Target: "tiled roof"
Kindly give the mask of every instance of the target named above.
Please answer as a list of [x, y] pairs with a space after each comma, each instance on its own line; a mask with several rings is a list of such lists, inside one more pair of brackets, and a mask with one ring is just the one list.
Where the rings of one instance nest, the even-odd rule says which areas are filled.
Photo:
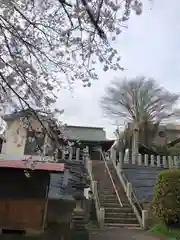
[[50, 199], [62, 199], [73, 200], [76, 195], [78, 195], [83, 196], [84, 192], [84, 187], [85, 189], [88, 185], [87, 180], [84, 174], [85, 174], [85, 167], [80, 164], [76, 164], [76, 165], [72, 163], [73, 164], [66, 165], [65, 170], [63, 173], [51, 173], [50, 176], [50, 181], [48, 197]]
[[65, 134], [69, 140], [74, 140], [91, 141], [106, 141], [106, 134], [103, 128], [94, 127], [76, 126], [69, 126], [67, 125], [65, 130]]

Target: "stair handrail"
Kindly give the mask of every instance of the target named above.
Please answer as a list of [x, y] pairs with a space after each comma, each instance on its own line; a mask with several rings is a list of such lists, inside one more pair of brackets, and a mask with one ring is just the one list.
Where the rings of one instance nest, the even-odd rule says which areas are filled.
[[112, 175], [110, 171], [107, 163], [103, 153], [101, 149], [100, 151], [101, 155], [105, 165], [107, 171], [112, 184], [116, 195], [119, 203], [122, 208], [123, 206], [123, 204], [121, 200], [117, 189], [112, 177]]
[[92, 162], [89, 158], [89, 156], [86, 156], [86, 169], [87, 169], [90, 180], [91, 190], [92, 188], [93, 197], [95, 204], [96, 213], [98, 222], [99, 222], [100, 228], [103, 228], [104, 224], [105, 210], [103, 207], [101, 207], [99, 198], [98, 193], [97, 185], [97, 181], [93, 180], [92, 167]]
[[[143, 210], [138, 200], [134, 191], [133, 190], [132, 185], [128, 180], [125, 175], [123, 171], [122, 170], [120, 161], [117, 165], [116, 162], [113, 160], [116, 160], [112, 157], [110, 157], [110, 158], [117, 173], [119, 179], [122, 185], [132, 207], [137, 218], [137, 219], [141, 226], [143, 226], [143, 219], [142, 214]], [[118, 159], [121, 161], [122, 161], [122, 159]]]
[[129, 199], [131, 205], [137, 218], [139, 223], [140, 223], [141, 226], [142, 224], [142, 212], [143, 210], [140, 204], [134, 191], [132, 187], [132, 185], [127, 179], [124, 173], [124, 172], [121, 171], [122, 176], [125, 184], [126, 181], [126, 192]]
[[98, 221], [100, 225], [100, 228], [103, 228], [104, 224], [105, 210], [103, 207], [101, 207], [99, 198], [98, 194], [97, 181], [93, 181], [93, 192], [95, 203], [96, 210], [97, 216]]

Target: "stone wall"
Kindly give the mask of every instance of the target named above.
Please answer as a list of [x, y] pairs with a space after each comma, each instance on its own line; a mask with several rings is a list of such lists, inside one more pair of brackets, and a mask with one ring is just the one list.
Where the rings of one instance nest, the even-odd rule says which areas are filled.
[[154, 193], [154, 186], [156, 182], [156, 180], [158, 176], [161, 171], [165, 170], [164, 168], [148, 166], [141, 166], [129, 164], [124, 164], [123, 167], [123, 171], [125, 174], [128, 181], [132, 183], [133, 189], [135, 193], [137, 198], [142, 206], [144, 210], [148, 210], [148, 223], [151, 224], [151, 223], [156, 221], [152, 213], [152, 211], [151, 206]]
[[132, 183], [133, 189], [138, 199], [141, 203], [147, 203], [152, 201], [153, 197], [154, 190], [154, 186], [156, 182], [157, 176], [158, 176], [160, 172], [164, 170], [164, 168], [147, 166], [141, 166], [130, 164], [124, 164], [123, 167], [123, 171], [125, 174], [128, 181]]

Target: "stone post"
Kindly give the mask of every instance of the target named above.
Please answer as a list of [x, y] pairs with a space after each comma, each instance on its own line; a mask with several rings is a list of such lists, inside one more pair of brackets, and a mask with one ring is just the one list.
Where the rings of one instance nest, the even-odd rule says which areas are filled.
[[69, 159], [71, 162], [73, 155], [73, 148], [71, 146], [69, 149]]
[[103, 229], [104, 225], [105, 209], [104, 208], [100, 208], [100, 214], [99, 212], [100, 216], [99, 215], [100, 222], [100, 228]]
[[71, 240], [76, 240], [81, 239], [88, 240], [89, 238], [89, 234], [85, 226], [87, 224], [87, 220], [85, 216], [85, 212], [83, 208], [83, 204], [84, 198], [83, 200], [82, 196], [76, 196], [76, 206], [74, 210], [73, 210], [71, 226], [72, 234]]
[[179, 156], [175, 156], [174, 158], [175, 166], [176, 168], [180, 168], [180, 157]]
[[133, 128], [132, 144], [132, 163], [134, 164], [136, 163], [139, 150], [139, 129], [137, 123], [134, 123]]
[[84, 230], [85, 228], [85, 212], [83, 208], [85, 207], [83, 205], [84, 197], [80, 196], [76, 196], [76, 205], [73, 211], [72, 216], [71, 229], [80, 230]]
[[76, 151], [76, 160], [79, 161], [80, 159], [80, 148], [77, 148]]
[[148, 228], [148, 210], [142, 210], [142, 226], [144, 230], [147, 230]]

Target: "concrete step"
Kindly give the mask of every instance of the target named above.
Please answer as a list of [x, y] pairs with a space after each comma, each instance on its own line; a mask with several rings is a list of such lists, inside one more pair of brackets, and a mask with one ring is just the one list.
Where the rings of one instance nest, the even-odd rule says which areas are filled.
[[[102, 190], [102, 194], [104, 191], [104, 194], [108, 194], [106, 195], [111, 194], [113, 193], [114, 195], [115, 191], [113, 187], [114, 186], [107, 186], [105, 187], [101, 185], [100, 187], [99, 185], [98, 191], [99, 189], [101, 193]], [[124, 193], [125, 195], [124, 189], [120, 186], [116, 185], [116, 189], [119, 190], [117, 191], [123, 194]]]
[[[98, 189], [99, 195], [100, 196], [114, 196], [112, 195], [116, 196], [116, 194], [113, 188], [112, 191], [110, 188], [108, 191], [104, 191], [102, 188], [102, 190]], [[126, 197], [127, 198], [125, 193], [121, 191], [118, 190], [118, 194], [123, 197]]]
[[103, 204], [105, 208], [121, 208], [119, 209], [126, 208], [130, 208], [131, 209], [132, 208], [130, 204], [131, 203], [124, 203], [122, 208], [119, 203], [118, 201], [117, 203], [104, 201]]
[[107, 202], [112, 203], [119, 203], [119, 202], [116, 196], [112, 197], [114, 198], [109, 198], [102, 196], [99, 197], [100, 201], [101, 202], [105, 202], [109, 203]]
[[[115, 191], [113, 187], [105, 189], [103, 187], [98, 189], [99, 191], [99, 193], [106, 195], [114, 195], [115, 193]], [[126, 196], [126, 195], [123, 189], [119, 188], [117, 188], [118, 193]]]
[[132, 212], [112, 212], [114, 211], [110, 212], [105, 211], [105, 219], [106, 217], [109, 218], [109, 217], [116, 218], [134, 218], [135, 216], [136, 215]]
[[105, 207], [105, 214], [106, 212], [109, 213], [115, 212], [118, 213], [134, 213], [132, 209], [133, 208], [127, 207], [122, 207], [124, 208], [119, 207], [117, 208], [109, 207]]
[[[99, 199], [103, 201], [105, 200], [109, 201], [108, 202], [112, 200], [112, 201], [117, 200], [118, 200], [117, 196], [116, 195], [113, 197], [106, 196], [100, 195], [99, 194]], [[129, 199], [128, 201], [127, 197], [119, 195], [121, 201], [127, 203], [129, 203]]]
[[104, 223], [104, 228], [120, 228], [135, 229], [140, 229], [140, 225], [138, 224], [127, 224], [117, 223], [119, 224], [115, 223], [106, 223], [105, 225]]
[[132, 209], [131, 205], [128, 203], [126, 203], [122, 201], [123, 206], [121, 207], [120, 203], [119, 202], [119, 201], [114, 202], [110, 201], [112, 202], [104, 201], [100, 201], [101, 206], [102, 205], [106, 208], [119, 208], [120, 209], [125, 208]]
[[105, 218], [105, 223], [113, 223], [128, 224], [138, 224], [138, 222], [136, 218], [135, 217], [133, 218]]

